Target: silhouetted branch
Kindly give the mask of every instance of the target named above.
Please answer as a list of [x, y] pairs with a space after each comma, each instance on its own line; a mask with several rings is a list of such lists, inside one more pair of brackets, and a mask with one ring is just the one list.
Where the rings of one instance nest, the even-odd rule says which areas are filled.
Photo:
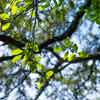
[[[80, 20], [84, 14], [85, 12], [86, 11], [82, 10], [78, 12], [77, 12], [74, 18], [74, 19], [71, 24], [66, 31], [63, 31], [65, 32], [61, 35], [48, 40], [43, 43], [39, 45], [40, 50], [44, 48], [48, 48], [46, 47], [51, 44], [56, 42], [57, 41], [61, 41], [65, 39], [67, 37], [71, 37], [73, 33], [73, 31], [74, 33], [77, 28]], [[11, 44], [21, 48], [22, 47], [26, 46], [25, 45], [25, 44], [15, 40], [15, 39], [12, 38], [8, 36], [2, 35], [0, 35], [0, 41], [2, 41], [7, 44]], [[89, 1], [87, 4], [83, 6], [83, 10], [84, 9], [91, 4], [90, 3]]]
[[16, 56], [23, 54], [21, 53], [16, 55], [10, 56], [4, 56], [0, 57], [0, 62], [7, 61], [12, 59]]
[[[83, 16], [85, 12], [85, 10], [80, 10], [80, 11], [76, 13], [75, 17], [68, 29], [61, 35], [53, 38], [54, 39], [50, 39], [46, 41], [40, 45], [40, 50], [43, 48], [47, 48], [47, 46], [58, 41], [62, 41], [63, 40], [67, 37], [71, 37], [73, 33], [73, 31], [74, 33], [77, 28], [80, 20]], [[55, 74], [61, 71], [65, 68], [66, 68], [66, 66], [70, 65], [70, 64], [79, 62], [88, 60], [93, 59], [100, 59], [100, 54], [96, 55], [90, 55], [89, 57], [85, 58], [79, 58], [81, 57], [74, 59], [74, 60], [70, 62], [62, 68], [60, 69], [57, 68], [64, 62], [62, 60], [58, 62], [58, 63], [54, 69], [53, 69], [55, 73]], [[49, 84], [50, 79], [55, 76], [54, 75], [54, 74], [50, 77], [51, 78], [47, 80], [42, 88], [36, 96], [34, 100], [37, 100], [39, 97]], [[84, 4], [83, 9], [85, 9], [90, 6], [90, 4], [91, 0], [87, 0], [85, 6]]]
[[16, 40], [13, 38], [9, 36], [4, 35], [0, 35], [0, 41], [4, 42], [6, 44], [10, 44], [15, 46], [19, 48], [21, 48], [25, 46], [25, 44], [21, 42]]
[[80, 20], [83, 16], [85, 12], [85, 9], [90, 6], [90, 4], [91, 0], [87, 0], [86, 3], [87, 4], [83, 4], [85, 5], [81, 8], [84, 10], [81, 10], [78, 12], [76, 14], [74, 18], [74, 19], [71, 24], [66, 31], [63, 32], [62, 35], [55, 37], [46, 41], [40, 45], [40, 48], [45, 48], [49, 45], [58, 41], [62, 41], [63, 40], [67, 37], [71, 37], [73, 33], [74, 32], [75, 32], [79, 24]]
[[[39, 45], [40, 50], [44, 48], [48, 48], [46, 47], [51, 44], [56, 42], [57, 41], [61, 41], [65, 39], [67, 37], [71, 37], [73, 33], [73, 31], [74, 33], [77, 28], [80, 21], [80, 20], [84, 14], [85, 12], [85, 10], [79, 10], [81, 11], [77, 12], [74, 18], [74, 19], [71, 24], [66, 31], [63, 31], [65, 32], [61, 35], [48, 40], [43, 43]], [[7, 44], [11, 44], [16, 46], [20, 48], [24, 47], [25, 45], [25, 44], [10, 37], [11, 36], [0, 35], [0, 41], [2, 41]], [[88, 0], [88, 2], [81, 8], [85, 9], [90, 6], [90, 2], [91, 0], [90, 1]]]
[[60, 72], [70, 65], [70, 64], [84, 62], [84, 61], [93, 60], [100, 60], [100, 53], [95, 53], [97, 54], [91, 54], [87, 57], [84, 58], [78, 57], [73, 60], [69, 62], [65, 65], [64, 66], [59, 68], [59, 66], [63, 64], [65, 62], [67, 62], [67, 60], [58, 62], [54, 69], [52, 69], [54, 72], [54, 74], [50, 77], [51, 78], [47, 80], [42, 88], [37, 95], [35, 99], [35, 100], [39, 99], [38, 98], [49, 84], [50, 79], [53, 78], [55, 74]]
[[[73, 60], [69, 62], [64, 66], [59, 69], [58, 69], [57, 73], [61, 71], [67, 67], [65, 66], [68, 66], [70, 64], [83, 62], [90, 60], [100, 60], [100, 53], [94, 53], [96, 54], [91, 54], [84, 58], [78, 57], [77, 57]], [[63, 63], [62, 61], [61, 63]], [[66, 60], [65, 59], [65, 61], [66, 61]]]
[[13, 59], [15, 56], [3, 56], [5, 57], [0, 57], [0, 62], [1, 62]]

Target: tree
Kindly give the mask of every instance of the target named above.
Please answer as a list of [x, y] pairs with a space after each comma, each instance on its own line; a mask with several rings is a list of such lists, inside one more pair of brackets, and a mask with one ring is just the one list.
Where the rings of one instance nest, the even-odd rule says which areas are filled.
[[[81, 100], [86, 99], [88, 95], [92, 92], [96, 91], [97, 94], [100, 90], [98, 89], [99, 81], [100, 67], [99, 69], [100, 51], [99, 53], [100, 46], [99, 41], [100, 41], [98, 33], [92, 34], [91, 30], [100, 24], [100, 14], [99, 16], [100, 8], [100, 0], [85, 0], [84, 2], [81, 0], [0, 0], [0, 32], [1, 50], [4, 49], [1, 53], [0, 62], [0, 85], [1, 93], [0, 100], [5, 99], [10, 97], [10, 95], [19, 100], [36, 100], [40, 99], [41, 100], [47, 97], [53, 100], [59, 99], [60, 100]], [[82, 35], [81, 26], [84, 32], [87, 27], [81, 25], [88, 19], [87, 25], [90, 21], [90, 27], [85, 35]], [[86, 42], [85, 47], [81, 44], [84, 43], [84, 39]], [[74, 36], [79, 37], [76, 40]], [[80, 41], [82, 42], [78, 43], [77, 44], [77, 40]], [[14, 92], [14, 91], [16, 92], [16, 97]], [[43, 93], [45, 96], [41, 96]], [[99, 33], [99, 29], [97, 32]]]

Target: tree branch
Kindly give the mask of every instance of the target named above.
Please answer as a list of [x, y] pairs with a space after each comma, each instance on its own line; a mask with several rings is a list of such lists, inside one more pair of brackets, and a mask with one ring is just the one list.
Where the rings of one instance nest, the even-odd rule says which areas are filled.
[[0, 62], [1, 62], [13, 59], [15, 56], [8, 56], [4, 57], [0, 57]]
[[[100, 60], [100, 53], [94, 53], [96, 54], [91, 54], [86, 57], [82, 58], [81, 57], [77, 57], [73, 60], [69, 62], [64, 66], [59, 69], [58, 69], [57, 73], [61, 71], [66, 68], [66, 66], [70, 65], [70, 64], [83, 62], [90, 60]], [[63, 63], [62, 61], [61, 63]], [[65, 59], [65, 61], [66, 61], [66, 60]], [[57, 69], [56, 68], [56, 70], [57, 70]]]
[[[62, 41], [63, 40], [67, 37], [71, 37], [73, 33], [77, 28], [80, 20], [83, 16], [85, 12], [86, 11], [82, 10], [78, 12], [77, 12], [75, 17], [68, 29], [61, 35], [53, 38], [54, 39], [50, 39], [46, 41], [40, 45], [40, 50], [43, 48], [47, 48], [47, 46], [58, 41]], [[59, 62], [58, 63], [54, 69], [53, 69], [55, 72], [55, 74], [59, 72], [64, 69], [64, 68], [72, 63], [75, 63], [88, 60], [93, 59], [100, 59], [100, 54], [95, 54], [97, 55], [92, 55], [86, 58], [77, 58], [74, 60], [70, 62], [65, 66], [63, 68], [59, 69], [58, 68], [58, 66], [60, 66], [63, 62], [63, 60], [62, 60]], [[54, 75], [54, 74], [50, 77], [51, 78], [47, 80], [42, 88], [36, 96], [34, 100], [37, 100], [39, 97], [49, 84], [50, 79], [55, 76]], [[90, 6], [91, 2], [91, 0], [87, 0], [86, 3], [82, 8], [85, 9]], [[57, 72], [57, 68], [58, 70]]]
[[20, 54], [9, 56], [4, 56], [0, 57], [0, 62], [1, 62], [13, 59], [14, 57], [22, 54], [21, 52]]
[[57, 62], [59, 63], [54, 67], [56, 68], [52, 69], [54, 72], [54, 74], [50, 77], [51, 78], [47, 80], [42, 88], [39, 92], [34, 100], [37, 100], [39, 97], [49, 84], [50, 79], [54, 77], [55, 74], [60, 72], [70, 65], [70, 64], [84, 62], [82, 61], [95, 60], [100, 60], [100, 53], [95, 53], [97, 54], [91, 54], [87, 57], [84, 58], [78, 57], [71, 61], [67, 63], [67, 64], [60, 68], [58, 67], [61, 65], [65, 62], [66, 62], [66, 60], [64, 61]]
[[46, 41], [40, 45], [40, 48], [45, 48], [49, 45], [58, 41], [62, 41], [63, 40], [67, 37], [71, 37], [73, 33], [73, 31], [74, 33], [77, 28], [80, 20], [83, 16], [85, 12], [85, 9], [90, 6], [91, 2], [91, 0], [87, 0], [86, 3], [87, 4], [84, 4], [81, 8], [84, 10], [81, 10], [78, 12], [76, 14], [74, 18], [74, 19], [71, 24], [66, 31], [64, 31], [62, 35], [55, 37]]
[[12, 38], [12, 37], [4, 35], [0, 35], [0, 41], [4, 42], [6, 44], [10, 44], [15, 46], [19, 48], [21, 48], [25, 46], [25, 44]]

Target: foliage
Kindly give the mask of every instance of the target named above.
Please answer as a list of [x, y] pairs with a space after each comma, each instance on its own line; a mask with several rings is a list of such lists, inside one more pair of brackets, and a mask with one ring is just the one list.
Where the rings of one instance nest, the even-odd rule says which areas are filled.
[[[100, 24], [100, 17], [99, 13], [100, 11], [100, 7], [99, 0], [86, 0], [81, 5], [82, 0], [0, 0], [0, 41], [2, 41], [0, 48], [5, 48], [4, 53], [0, 55], [0, 79], [2, 90], [5, 94], [2, 98], [0, 95], [0, 99], [6, 99], [13, 90], [17, 88], [17, 95], [19, 95], [19, 98], [15, 98], [21, 100], [31, 99], [33, 100], [34, 96], [35, 96], [35, 100], [37, 100], [42, 93], [43, 92], [46, 94], [46, 91], [52, 92], [53, 90], [58, 92], [54, 92], [49, 95], [44, 95], [50, 97], [50, 99], [56, 100], [59, 95], [59, 91], [60, 87], [65, 88], [65, 89], [60, 91], [61, 98], [65, 100], [64, 95], [65, 90], [72, 97], [66, 96], [72, 100], [80, 100], [86, 96], [85, 92], [95, 91], [97, 83], [95, 82], [98, 81], [97, 75], [100, 73], [100, 69], [98, 68], [99, 64], [97, 61], [100, 59], [100, 53], [97, 51], [92, 53], [86, 49], [81, 51], [79, 45], [72, 40], [71, 36], [75, 35], [79, 29], [81, 25], [87, 18], [96, 23]], [[40, 92], [36, 92], [36, 97], [33, 93], [32, 97], [28, 94], [26, 89], [28, 86], [34, 91], [36, 90]], [[48, 86], [53, 88], [50, 90]], [[79, 37], [79, 39], [81, 35], [81, 31]], [[61, 85], [57, 85], [59, 82]], [[86, 17], [83, 18], [84, 14]], [[89, 83], [91, 85], [86, 85]], [[55, 90], [56, 84], [57, 88]], [[6, 54], [6, 50], [8, 50], [7, 52]], [[71, 91], [71, 93], [68, 92]]]
[[87, 9], [87, 15], [90, 19], [98, 24], [100, 24], [100, 13], [99, 15], [100, 9], [100, 0], [92, 0], [92, 4], [90, 8]]

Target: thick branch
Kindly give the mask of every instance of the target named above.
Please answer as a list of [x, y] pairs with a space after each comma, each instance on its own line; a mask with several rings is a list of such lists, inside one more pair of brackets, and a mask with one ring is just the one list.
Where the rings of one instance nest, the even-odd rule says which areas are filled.
[[[78, 57], [71, 61], [67, 63], [67, 64], [60, 68], [58, 67], [61, 65], [65, 62], [66, 62], [66, 60], [64, 61], [58, 62], [58, 63], [54, 69], [51, 69], [56, 73], [54, 74], [50, 77], [50, 79], [48, 79], [42, 88], [39, 92], [35, 99], [35, 100], [39, 99], [38, 98], [46, 88], [49, 84], [49, 82], [51, 78], [53, 78], [55, 74], [60, 72], [70, 65], [70, 64], [84, 62], [82, 61], [95, 60], [100, 60], [100, 53], [95, 53], [97, 54], [91, 54], [88, 56], [84, 58], [82, 58]], [[58, 70], [58, 68], [59, 68], [59, 69]]]
[[[71, 37], [73, 33], [73, 31], [74, 33], [77, 28], [80, 20], [84, 14], [85, 12], [86, 11], [82, 10], [78, 12], [77, 12], [74, 19], [68, 29], [61, 35], [48, 40], [41, 44], [40, 43], [39, 49], [40, 47], [40, 50], [47, 47], [49, 45], [57, 41], [61, 41], [67, 37]], [[25, 46], [25, 44], [10, 37], [11, 36], [0, 35], [0, 41], [2, 41], [6, 44], [10, 44], [18, 47], [21, 48]], [[89, 7], [90, 3], [91, 0], [90, 1], [88, 0], [90, 2], [86, 2], [88, 3], [84, 5], [83, 8], [84, 9], [88, 7]]]
[[19, 48], [21, 48], [25, 46], [25, 44], [12, 38], [9, 36], [4, 35], [0, 35], [0, 41], [4, 42], [6, 44], [10, 44], [15, 46]]
[[[82, 58], [81, 57], [77, 57], [73, 60], [69, 62], [63, 67], [59, 69], [58, 69], [57, 73], [66, 68], [69, 64], [78, 63], [90, 60], [100, 60], [100, 53], [94, 53], [96, 54], [91, 54], [86, 57]], [[60, 63], [64, 63], [62, 62], [64, 61], [60, 62]], [[65, 59], [65, 61], [66, 61], [66, 60]]]
[[9, 56], [4, 56], [0, 57], [0, 62], [7, 61], [12, 59], [16, 56], [23, 54], [21, 52], [20, 54]]
[[0, 62], [1, 62], [13, 59], [15, 56], [8, 56], [4, 57], [0, 57]]
[[[40, 50], [43, 48], [47, 48], [47, 46], [51, 44], [56, 42], [57, 41], [61, 41], [65, 39], [67, 37], [71, 37], [71, 36], [73, 33], [73, 31], [74, 33], [77, 28], [80, 20], [83, 16], [85, 12], [84, 10], [77, 12], [75, 17], [68, 29], [61, 35], [57, 37], [55, 37], [52, 39], [50, 39], [46, 41], [40, 45]], [[93, 59], [100, 59], [100, 54], [96, 54], [94, 55], [90, 55], [89, 57], [85, 58], [78, 58], [74, 60], [73, 61], [68, 63], [65, 67], [72, 63], [75, 63], [88, 60]], [[49, 84], [50, 79], [54, 76], [53, 74], [49, 80], [48, 79], [42, 88], [37, 95], [35, 99], [36, 100], [39, 98], [39, 97]], [[63, 69], [65, 68], [63, 66], [63, 68], [58, 70], [58, 71], [56, 71], [56, 69], [57, 68], [57, 70], [59, 65], [60, 66], [63, 62], [64, 61], [59, 61], [61, 62], [57, 62], [60, 64], [57, 64], [57, 67], [55, 67], [54, 70], [55, 71], [57, 72], [54, 72], [57, 73]], [[83, 9], [85, 9], [90, 6], [90, 4], [91, 0], [87, 0], [85, 6], [84, 4]]]
[[78, 12], [76, 14], [74, 18], [74, 19], [71, 24], [66, 31], [64, 31], [62, 35], [55, 37], [46, 41], [40, 45], [40, 48], [45, 48], [49, 45], [56, 42], [57, 41], [61, 41], [65, 39], [67, 37], [71, 37], [73, 33], [74, 32], [75, 32], [78, 26], [80, 20], [83, 16], [85, 12], [85, 10], [83, 9], [85, 9], [90, 6], [90, 1], [92, 0], [87, 0], [86, 4], [82, 7], [83, 10], [81, 10]]

